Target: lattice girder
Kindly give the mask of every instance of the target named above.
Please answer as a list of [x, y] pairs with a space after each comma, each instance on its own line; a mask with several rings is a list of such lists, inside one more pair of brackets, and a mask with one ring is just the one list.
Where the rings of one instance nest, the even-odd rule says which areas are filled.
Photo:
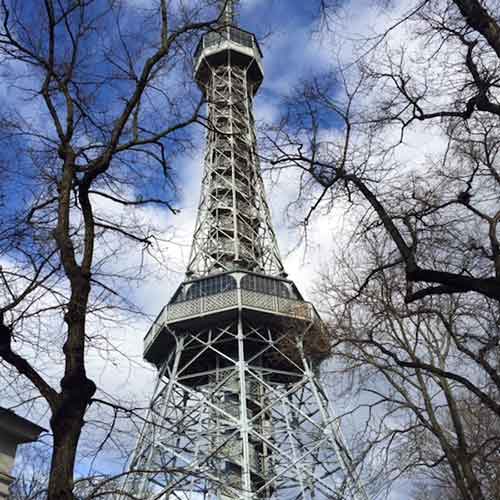
[[271, 221], [269, 208], [266, 201], [257, 153], [252, 106], [253, 84], [248, 78], [247, 68], [232, 64], [230, 53], [225, 65], [210, 65], [209, 77], [203, 84], [208, 104], [209, 130], [207, 138], [207, 146], [198, 215], [188, 270], [188, 275], [203, 276], [211, 273], [242, 269], [263, 272], [273, 275], [281, 275], [284, 271]]
[[[280, 339], [290, 336], [285, 329], [280, 333], [263, 324], [244, 322], [241, 317], [235, 321], [195, 331], [183, 331], [175, 334], [176, 346], [161, 369], [148, 420], [137, 445], [132, 467], [150, 472], [130, 480], [129, 491], [135, 491], [139, 498], [189, 498], [245, 500], [270, 499], [364, 499], [362, 490], [355, 487], [351, 459], [339, 430], [338, 422], [322, 390], [316, 374], [316, 363], [302, 354], [298, 357], [280, 350]], [[193, 372], [193, 363], [201, 358], [211, 360], [207, 369]], [[302, 352], [300, 336], [296, 335], [296, 353]], [[269, 359], [275, 359], [277, 368], [270, 365]]]

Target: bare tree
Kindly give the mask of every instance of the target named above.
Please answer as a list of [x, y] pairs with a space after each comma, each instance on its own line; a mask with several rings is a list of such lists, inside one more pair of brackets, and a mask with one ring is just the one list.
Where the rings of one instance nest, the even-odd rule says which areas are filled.
[[[97, 344], [106, 345], [106, 335], [95, 336], [89, 324], [91, 318], [101, 318], [107, 309], [128, 310], [132, 307], [120, 289], [127, 278], [137, 277], [137, 273], [114, 270], [109, 266], [120, 246], [137, 245], [152, 253], [159, 239], [153, 228], [133, 216], [136, 208], [155, 204], [175, 214], [175, 177], [171, 162], [176, 152], [189, 146], [190, 137], [184, 128], [199, 120], [200, 102], [184, 79], [190, 52], [201, 32], [212, 29], [216, 21], [213, 1], [177, 3], [159, 0], [147, 8], [119, 0], [46, 0], [42, 2], [1, 1], [0, 54], [4, 79], [10, 86], [9, 102], [3, 102], [0, 118], [0, 140], [7, 159], [2, 165], [0, 241], [0, 290], [0, 354], [2, 377], [29, 381], [34, 394], [23, 394], [19, 404], [40, 396], [50, 413], [50, 426], [53, 442], [47, 499], [75, 499], [73, 491], [76, 454], [91, 404], [117, 405], [116, 401], [96, 397], [96, 383], [87, 376], [88, 350]], [[118, 206], [127, 210], [126, 217], [116, 211]]]
[[[405, 285], [397, 268], [383, 269], [363, 288], [359, 275], [358, 259], [362, 259], [368, 267], [375, 267], [387, 249], [387, 239], [383, 233], [377, 238], [370, 234], [361, 251], [359, 240], [356, 258], [346, 257], [331, 275], [325, 275], [321, 288], [322, 299], [331, 305], [332, 315], [331, 330], [333, 355], [338, 376], [346, 377], [350, 384], [349, 398], [358, 392], [360, 403], [353, 412], [368, 415], [364, 433], [364, 443], [370, 454], [378, 456], [379, 468], [386, 481], [387, 491], [403, 480], [420, 488], [422, 484], [446, 498], [475, 499], [494, 499], [498, 493], [496, 480], [500, 463], [500, 419], [492, 403], [499, 400], [500, 389], [472, 350], [474, 344], [481, 348], [484, 339], [498, 334], [498, 327], [491, 319], [491, 304], [488, 299], [480, 298], [472, 302], [461, 297], [432, 297], [410, 305], [405, 303]], [[492, 362], [494, 355], [484, 353]]]
[[[330, 213], [339, 208], [350, 215], [354, 227], [344, 254], [333, 259], [334, 273], [327, 278], [322, 294], [331, 299], [333, 348], [361, 391], [374, 399], [367, 404], [372, 419], [366, 441], [376, 450], [385, 450], [383, 466], [389, 478], [420, 479], [433, 494], [468, 499], [496, 499], [495, 485], [488, 478], [497, 477], [500, 410], [499, 332], [498, 327], [500, 290], [498, 225], [499, 169], [499, 62], [500, 4], [496, 1], [426, 0], [412, 3], [384, 32], [364, 40], [349, 61], [332, 50], [332, 58], [338, 57], [335, 70], [311, 77], [286, 100], [286, 112], [268, 133], [269, 160], [275, 170], [295, 168], [299, 173], [297, 201], [305, 229], [319, 211]], [[326, 1], [322, 3], [325, 30], [335, 29], [337, 3]], [[395, 2], [380, 2], [381, 13]], [[412, 157], [408, 154], [408, 142], [413, 146]], [[423, 138], [436, 144], [418, 142]]]
[[[320, 187], [320, 196], [312, 206], [317, 207], [327, 196], [354, 198], [357, 193], [364, 199], [392, 239], [398, 259], [402, 261], [408, 286], [407, 301], [413, 301], [429, 295], [475, 292], [494, 299], [500, 299], [498, 238], [496, 233], [498, 213], [493, 206], [484, 207], [487, 199], [478, 193], [488, 189], [487, 197], [495, 191], [498, 178], [497, 152], [499, 108], [498, 83], [498, 35], [500, 24], [496, 16], [499, 10], [498, 2], [458, 1], [419, 1], [387, 31], [369, 41], [368, 48], [346, 69], [339, 67], [336, 74], [324, 75], [307, 84], [289, 104], [293, 118], [282, 123], [272, 141], [281, 153], [274, 156], [273, 163], [280, 166], [295, 166], [309, 174], [302, 177], [304, 183], [316, 182]], [[449, 148], [442, 158], [430, 162], [403, 185], [390, 173], [406, 169], [391, 156], [410, 131], [415, 131], [423, 123], [440, 127], [448, 137]], [[461, 245], [447, 245], [454, 236], [439, 246], [437, 237], [432, 244], [439, 247], [441, 263], [430, 263], [425, 252], [426, 244], [418, 240], [419, 228], [431, 218], [449, 226], [456, 214], [464, 215], [455, 226]], [[393, 46], [386, 42], [392, 31], [403, 23], [408, 27], [417, 47]], [[319, 131], [326, 120], [339, 125], [342, 137], [335, 143], [324, 139]], [[405, 211], [392, 212], [402, 199], [405, 203]], [[339, 87], [344, 89], [345, 95], [339, 97]], [[463, 232], [466, 223], [473, 231]], [[394, 190], [394, 197], [387, 196], [388, 190]], [[443, 235], [442, 226], [434, 231]], [[486, 186], [485, 175], [490, 179]]]

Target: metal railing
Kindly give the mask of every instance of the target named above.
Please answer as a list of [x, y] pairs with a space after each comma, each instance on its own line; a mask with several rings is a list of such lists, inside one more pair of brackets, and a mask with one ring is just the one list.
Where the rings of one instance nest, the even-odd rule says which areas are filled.
[[204, 35], [200, 41], [195, 51], [194, 57], [195, 61], [199, 58], [203, 49], [223, 44], [226, 42], [232, 42], [242, 46], [256, 50], [262, 58], [262, 53], [258, 43], [254, 35], [244, 30], [233, 27], [226, 27], [219, 31], [213, 31]]
[[164, 307], [151, 327], [144, 339], [144, 349], [147, 351], [165, 324], [195, 317], [213, 312], [227, 310], [240, 307], [256, 310], [275, 313], [292, 318], [309, 321], [316, 321], [320, 319], [312, 304], [301, 300], [290, 299], [245, 289], [236, 289], [224, 292], [168, 305]]

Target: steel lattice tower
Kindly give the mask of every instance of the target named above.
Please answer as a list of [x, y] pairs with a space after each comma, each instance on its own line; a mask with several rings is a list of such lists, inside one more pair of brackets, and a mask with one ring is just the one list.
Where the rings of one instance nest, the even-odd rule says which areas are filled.
[[252, 101], [263, 79], [262, 55], [255, 36], [234, 25], [234, 1], [222, 1], [223, 9], [218, 28], [202, 37], [195, 56], [195, 76], [208, 104], [209, 123], [202, 190], [187, 277], [158, 317], [145, 338], [144, 355], [146, 360], [156, 365], [159, 373], [147, 421], [139, 438], [130, 466], [131, 473], [124, 486], [130, 497], [144, 499], [220, 500], [295, 499], [367, 499], [356, 478], [351, 458], [327, 396], [319, 381], [319, 365], [329, 354], [328, 335], [313, 306], [304, 300], [293, 283], [286, 278], [272, 227], [257, 156]]

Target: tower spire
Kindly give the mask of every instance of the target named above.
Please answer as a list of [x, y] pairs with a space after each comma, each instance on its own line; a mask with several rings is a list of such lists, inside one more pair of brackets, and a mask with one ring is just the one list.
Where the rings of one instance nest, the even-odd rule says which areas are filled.
[[224, 26], [227, 25], [236, 25], [236, 6], [239, 2], [239, 0], [219, 0], [220, 10], [221, 13], [220, 18], [220, 24]]

